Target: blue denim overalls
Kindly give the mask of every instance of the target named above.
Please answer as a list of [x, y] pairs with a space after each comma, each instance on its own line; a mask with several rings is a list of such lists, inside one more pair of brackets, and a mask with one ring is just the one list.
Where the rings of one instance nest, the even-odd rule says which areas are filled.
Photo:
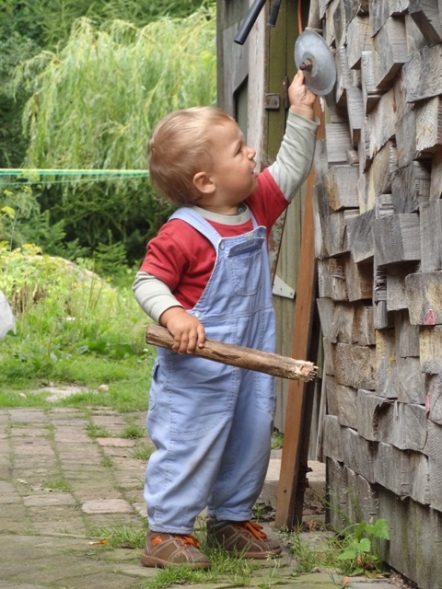
[[[207, 506], [209, 515], [220, 520], [242, 521], [251, 519], [253, 507], [261, 491], [269, 461], [275, 404], [274, 381], [270, 375], [226, 365], [191, 355], [183, 355], [158, 347], [158, 356], [153, 369], [147, 425], [149, 433], [157, 448], [148, 461], [144, 493], [150, 530], [183, 534], [192, 533], [196, 516]], [[204, 326], [207, 338], [273, 352], [275, 344], [275, 329], [265, 228], [257, 226], [254, 218], [252, 232], [230, 238], [222, 238], [212, 226], [193, 209], [181, 208], [173, 216], [190, 224], [211, 241], [218, 255], [212, 275], [200, 299], [190, 313], [199, 318]]]

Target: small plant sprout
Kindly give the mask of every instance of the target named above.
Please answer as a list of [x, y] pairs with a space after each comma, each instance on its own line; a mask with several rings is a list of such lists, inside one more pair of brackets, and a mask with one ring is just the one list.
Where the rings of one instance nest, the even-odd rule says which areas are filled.
[[86, 427], [86, 429], [87, 433], [90, 438], [94, 438], [103, 437], [101, 438], [111, 437], [111, 435], [109, 431], [103, 426], [98, 425], [91, 423], [89, 423]]
[[141, 461], [146, 462], [150, 457], [154, 451], [156, 449], [151, 445], [149, 445], [145, 443], [140, 443], [134, 449], [132, 453], [132, 457]]
[[144, 438], [146, 434], [145, 428], [139, 424], [133, 423], [126, 426], [121, 434], [121, 437], [127, 439], [137, 439]]
[[43, 482], [43, 486], [47, 489], [51, 491], [61, 492], [65, 492], [67, 493], [71, 491], [71, 488], [69, 482], [64, 479], [52, 479]]
[[378, 519], [373, 522], [372, 519], [368, 522], [364, 520], [356, 524], [345, 529], [342, 533], [343, 537], [342, 544], [342, 551], [338, 556], [338, 560], [344, 573], [358, 575], [375, 576], [382, 571], [384, 563], [382, 559], [379, 555], [379, 544], [381, 540], [388, 540], [390, 537], [388, 520], [382, 519]]

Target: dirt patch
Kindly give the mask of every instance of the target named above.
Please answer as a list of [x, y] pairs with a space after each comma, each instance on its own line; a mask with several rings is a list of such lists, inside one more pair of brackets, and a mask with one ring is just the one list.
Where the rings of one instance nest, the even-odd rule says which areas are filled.
[[69, 397], [76, 394], [81, 393], [87, 392], [89, 389], [83, 386], [75, 385], [65, 385], [61, 386], [50, 385], [34, 390], [28, 392], [31, 394], [48, 393], [47, 400], [49, 402], [55, 402]]

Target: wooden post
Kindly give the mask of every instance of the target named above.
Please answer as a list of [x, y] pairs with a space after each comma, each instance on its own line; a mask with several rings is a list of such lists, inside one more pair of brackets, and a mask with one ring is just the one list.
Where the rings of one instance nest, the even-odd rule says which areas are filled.
[[[305, 430], [305, 425], [303, 421], [306, 405], [306, 388], [303, 383], [296, 381], [290, 381], [285, 423], [283, 448], [275, 518], [275, 526], [293, 528], [294, 522], [302, 519], [302, 501], [304, 490], [304, 480], [300, 474], [303, 435]], [[306, 358], [309, 352], [313, 313], [314, 308], [316, 276], [312, 197], [315, 180], [315, 173], [312, 167], [306, 183], [306, 190], [300, 258], [300, 264], [293, 334], [292, 357]], [[315, 106], [315, 114], [322, 121], [318, 134], [318, 139], [323, 137], [324, 118], [317, 99]], [[301, 505], [301, 513], [298, 512]]]

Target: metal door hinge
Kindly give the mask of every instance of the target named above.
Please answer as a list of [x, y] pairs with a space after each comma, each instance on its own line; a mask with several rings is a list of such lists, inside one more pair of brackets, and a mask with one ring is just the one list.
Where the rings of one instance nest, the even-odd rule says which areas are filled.
[[268, 110], [279, 110], [280, 108], [280, 95], [276, 93], [269, 93], [265, 94], [265, 109]]
[[[265, 110], [279, 110], [281, 107], [281, 95], [278, 93], [265, 93]], [[283, 90], [282, 91], [282, 104], [283, 108], [287, 110], [290, 106], [288, 91], [290, 84], [289, 77], [285, 76], [282, 83]]]
[[289, 95], [288, 91], [290, 84], [290, 79], [286, 75], [283, 81], [283, 105], [286, 110], [289, 109], [290, 105]]

